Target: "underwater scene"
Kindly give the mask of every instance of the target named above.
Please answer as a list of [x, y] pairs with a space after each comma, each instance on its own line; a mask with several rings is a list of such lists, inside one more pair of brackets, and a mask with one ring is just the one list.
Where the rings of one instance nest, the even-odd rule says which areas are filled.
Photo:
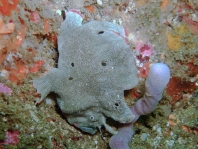
[[198, 0], [193, 0], [0, 0], [0, 149], [198, 149]]

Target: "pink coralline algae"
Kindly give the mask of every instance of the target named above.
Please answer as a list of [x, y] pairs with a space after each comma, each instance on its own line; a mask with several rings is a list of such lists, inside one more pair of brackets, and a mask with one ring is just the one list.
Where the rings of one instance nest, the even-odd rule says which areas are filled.
[[151, 66], [145, 86], [146, 91], [143, 97], [136, 102], [132, 107], [131, 110], [135, 117], [132, 121], [131, 123], [125, 124], [120, 128], [118, 129], [118, 133], [111, 137], [109, 144], [111, 148], [112, 149], [129, 149], [129, 148], [128, 144], [132, 137], [134, 133], [133, 128], [132, 130], [133, 125], [137, 120], [139, 117], [139, 116], [148, 114], [155, 110], [156, 107], [160, 100], [161, 100], [163, 91], [170, 79], [170, 71], [167, 65], [166, 65], [162, 63], [156, 63]]
[[30, 20], [31, 20], [35, 23], [39, 23], [40, 21], [40, 17], [38, 12], [36, 11], [32, 11], [30, 14]]
[[153, 53], [154, 47], [152, 45], [144, 43], [140, 41], [139, 41], [135, 43], [136, 45], [136, 49], [134, 50], [139, 51], [140, 55], [144, 56], [142, 57], [148, 56], [148, 57]]
[[19, 143], [19, 139], [18, 136], [19, 138], [19, 133], [16, 129], [15, 131], [7, 131], [6, 134], [6, 139], [2, 142], [0, 142], [0, 144], [9, 145], [7, 144], [14, 145], [15, 145]]
[[146, 78], [148, 75], [150, 63], [150, 57], [152, 54], [154, 50], [154, 46], [149, 43], [146, 43], [142, 41], [134, 41], [135, 47], [136, 47], [135, 50], [137, 52], [136, 59], [136, 64], [138, 68], [138, 77], [141, 78]]
[[10, 88], [1, 83], [0, 84], [0, 93], [7, 94], [7, 95], [11, 95], [12, 91]]

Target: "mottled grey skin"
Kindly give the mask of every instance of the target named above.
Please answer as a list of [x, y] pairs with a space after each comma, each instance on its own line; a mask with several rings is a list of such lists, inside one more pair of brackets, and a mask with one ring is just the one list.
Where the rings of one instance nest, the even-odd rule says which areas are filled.
[[58, 37], [58, 49], [59, 53], [58, 68], [53, 68], [45, 75], [38, 79], [33, 81], [33, 85], [41, 95], [41, 101], [51, 92], [55, 92], [57, 95], [57, 102], [62, 112], [65, 116], [68, 122], [83, 131], [93, 134], [97, 131], [95, 130], [103, 125], [111, 133], [117, 133], [106, 124], [106, 117], [109, 117], [121, 123], [127, 123], [132, 121], [134, 117], [130, 109], [125, 102], [123, 92], [127, 89], [133, 88], [138, 83], [137, 72], [134, 62], [134, 57], [132, 51], [125, 41], [125, 33], [123, 27], [109, 22], [96, 21], [92, 21], [83, 25], [82, 24], [82, 18], [77, 12], [69, 11], [66, 16], [66, 20], [62, 23], [60, 35]]

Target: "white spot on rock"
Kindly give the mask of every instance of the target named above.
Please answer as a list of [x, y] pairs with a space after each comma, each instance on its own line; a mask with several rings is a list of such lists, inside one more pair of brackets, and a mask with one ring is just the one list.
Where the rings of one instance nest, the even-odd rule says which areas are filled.
[[99, 5], [102, 5], [102, 0], [97, 0], [97, 4]]

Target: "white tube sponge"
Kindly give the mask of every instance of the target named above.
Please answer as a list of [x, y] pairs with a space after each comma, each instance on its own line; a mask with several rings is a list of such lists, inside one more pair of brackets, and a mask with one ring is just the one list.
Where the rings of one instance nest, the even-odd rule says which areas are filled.
[[111, 149], [130, 149], [128, 145], [128, 144], [131, 140], [134, 133], [133, 128], [132, 129], [133, 125], [134, 124], [130, 123], [128, 124], [122, 125], [124, 126], [118, 129], [118, 133], [114, 135], [110, 138], [109, 145]]
[[131, 122], [135, 122], [138, 119], [140, 115], [145, 115], [151, 113], [156, 107], [158, 103], [161, 99], [162, 98], [162, 94], [164, 90], [170, 79], [170, 71], [167, 65], [162, 63], [156, 63], [151, 66], [147, 79], [145, 84], [145, 88], [146, 90], [144, 96], [140, 99], [133, 105], [131, 109], [134, 115], [135, 115], [135, 119]]
[[143, 97], [136, 102], [132, 107], [131, 110], [135, 117], [132, 122], [128, 124], [124, 124], [121, 128], [118, 129], [118, 133], [111, 137], [110, 142], [109, 140], [109, 145], [111, 149], [129, 149], [128, 143], [129, 143], [131, 139], [134, 132], [132, 129], [134, 123], [139, 117], [139, 116], [148, 114], [152, 112], [154, 110], [161, 99], [162, 98], [162, 94], [164, 90], [170, 79], [170, 71], [167, 65], [162, 63], [156, 63], [151, 66], [145, 85], [146, 91]]
[[164, 89], [168, 83], [170, 79], [170, 72], [169, 68], [166, 64], [160, 63], [156, 63], [151, 66], [145, 86], [146, 86], [146, 92], [158, 100], [160, 100], [162, 96], [162, 93]]

